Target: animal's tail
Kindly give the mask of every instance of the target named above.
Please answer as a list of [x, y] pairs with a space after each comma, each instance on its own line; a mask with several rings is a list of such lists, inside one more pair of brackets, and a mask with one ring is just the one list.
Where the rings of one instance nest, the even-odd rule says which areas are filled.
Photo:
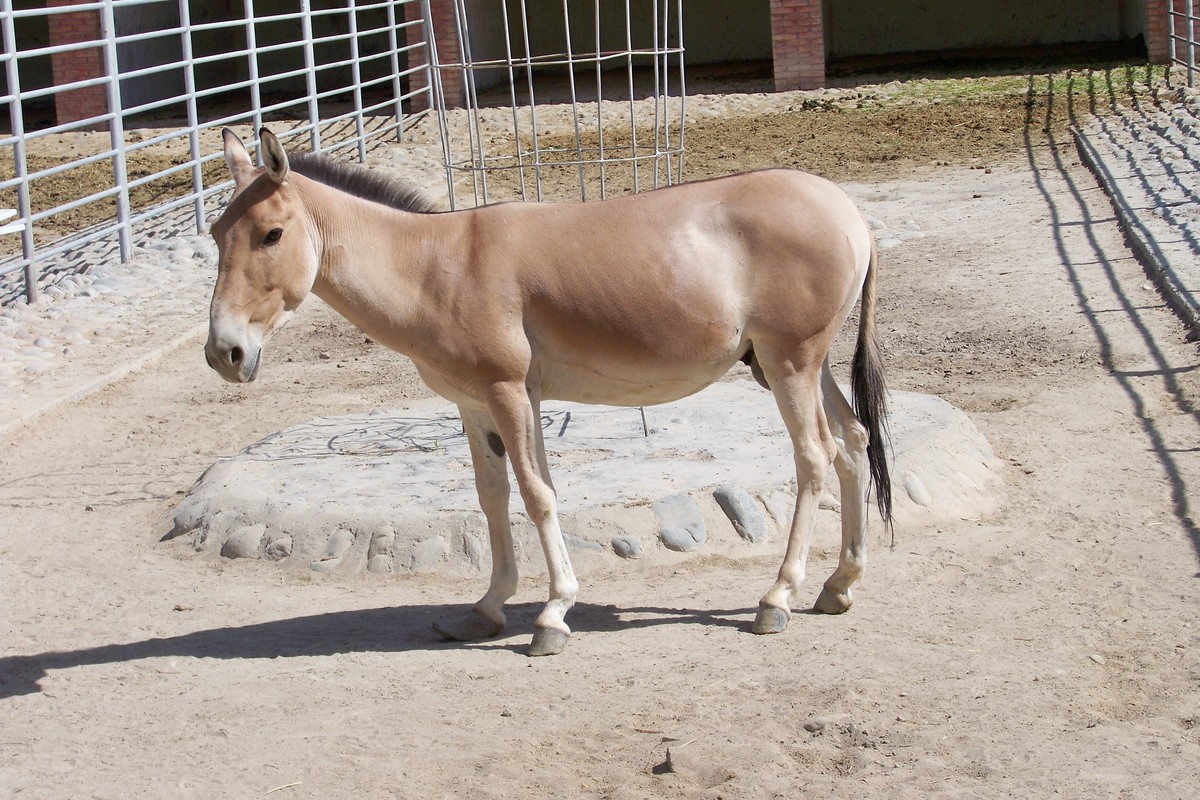
[[860, 312], [858, 336], [852, 363], [853, 406], [858, 419], [865, 427], [869, 437], [867, 451], [871, 483], [874, 489], [876, 501], [886, 527], [891, 531], [894, 545], [894, 530], [892, 526], [892, 490], [887, 458], [887, 390], [875, 330], [875, 320], [877, 260], [877, 249], [872, 238], [870, 260], [860, 299]]

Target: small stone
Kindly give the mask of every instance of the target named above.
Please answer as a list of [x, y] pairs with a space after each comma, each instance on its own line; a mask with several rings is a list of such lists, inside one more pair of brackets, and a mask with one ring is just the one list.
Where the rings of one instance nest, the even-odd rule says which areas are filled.
[[1103, 656], [1096, 654], [1091, 654], [1089, 657], [1092, 661], [1100, 665], [1104, 665], [1106, 662]]
[[290, 556], [292, 552], [293, 541], [291, 536], [285, 535], [271, 541], [266, 547], [264, 551], [264, 556], [269, 560], [276, 561], [281, 560]]
[[354, 542], [354, 534], [346, 529], [338, 529], [330, 538], [325, 550], [319, 558], [310, 564], [311, 569], [320, 572], [330, 572], [340, 563], [343, 556]]
[[449, 550], [448, 544], [442, 537], [438, 536], [418, 542], [412, 548], [409, 567], [411, 571], [418, 572], [431, 571], [445, 557]]
[[331, 360], [331, 353], [323, 351], [319, 353], [318, 358], [321, 360]]
[[679, 552], [690, 552], [699, 548], [706, 541], [706, 530], [699, 506], [688, 495], [678, 494], [666, 497], [654, 502], [652, 508], [658, 517], [660, 526], [659, 535], [662, 542], [669, 549]]
[[765, 517], [757, 504], [747, 491], [735, 487], [724, 485], [714, 490], [714, 498], [731, 522], [735, 530], [741, 538], [751, 543], [761, 543], [767, 539], [768, 529]]
[[617, 536], [612, 538], [611, 545], [615, 553], [622, 558], [631, 559], [641, 558], [642, 553], [642, 545], [640, 540], [634, 537], [628, 536]]
[[228, 537], [222, 546], [220, 553], [222, 557], [234, 559], [239, 558], [258, 558], [260, 554], [260, 548], [267, 526], [259, 524], [238, 528]]
[[367, 566], [368, 573], [376, 574], [389, 574], [392, 570], [392, 556], [384, 554], [377, 554], [369, 558]]
[[820, 716], [816, 716], [811, 718], [802, 724], [802, 728], [809, 733], [816, 733], [822, 731], [828, 723], [827, 718]]
[[931, 507], [933, 502], [929, 491], [924, 482], [916, 475], [910, 472], [905, 475], [904, 480], [904, 485], [906, 493], [911, 500], [918, 505], [924, 507]]

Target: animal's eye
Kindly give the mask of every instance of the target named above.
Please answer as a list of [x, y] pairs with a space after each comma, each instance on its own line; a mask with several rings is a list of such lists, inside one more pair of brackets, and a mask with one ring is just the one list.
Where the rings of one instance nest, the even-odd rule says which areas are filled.
[[272, 245], [278, 243], [280, 240], [283, 232], [282, 228], [275, 228], [268, 232], [263, 241], [264, 245]]

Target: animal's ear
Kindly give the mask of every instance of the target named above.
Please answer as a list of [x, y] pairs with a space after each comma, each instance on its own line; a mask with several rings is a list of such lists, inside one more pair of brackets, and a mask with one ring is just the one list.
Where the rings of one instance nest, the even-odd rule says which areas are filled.
[[289, 171], [289, 164], [285, 150], [275, 135], [265, 128], [261, 128], [260, 133], [261, 153], [268, 176], [277, 184], [282, 184], [286, 182]]
[[235, 133], [228, 128], [222, 128], [222, 134], [224, 149], [224, 157], [236, 182], [240, 182], [254, 170], [254, 166], [246, 147]]

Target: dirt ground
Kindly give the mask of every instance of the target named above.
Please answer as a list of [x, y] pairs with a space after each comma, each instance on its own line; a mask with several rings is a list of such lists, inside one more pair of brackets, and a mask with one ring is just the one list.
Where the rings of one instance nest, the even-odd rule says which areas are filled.
[[[474, 646], [439, 642], [429, 623], [469, 607], [486, 583], [431, 577], [321, 576], [260, 563], [200, 560], [158, 540], [178, 499], [209, 464], [284, 426], [318, 416], [396, 406], [428, 394], [406, 361], [375, 348], [315, 301], [274, 341], [258, 384], [231, 388], [204, 367], [198, 340], [101, 393], [41, 418], [5, 439], [0, 548], [0, 797], [588, 798], [969, 797], [1192, 798], [1200, 787], [1200, 640], [1196, 618], [1200, 536], [1190, 504], [1200, 479], [1197, 352], [1125, 246], [1105, 196], [1079, 162], [1065, 126], [1071, 107], [1055, 94], [1048, 98], [796, 111], [704, 119], [687, 128], [690, 179], [782, 162], [841, 180], [868, 213], [891, 224], [915, 220], [926, 235], [883, 252], [879, 318], [892, 388], [935, 393], [967, 411], [1004, 461], [1008, 497], [996, 515], [936, 527], [899, 529], [893, 549], [875, 536], [868, 575], [848, 616], [796, 615], [784, 635], [759, 638], [748, 633], [757, 600], [772, 581], [778, 559], [699, 559], [674, 566], [650, 560], [582, 575], [580, 602], [567, 618], [575, 633], [564, 655], [531, 661], [523, 652], [546, 589], [542, 576], [524, 577], [503, 636]], [[812, 598], [833, 566], [835, 542], [821, 541], [809, 566]]]

